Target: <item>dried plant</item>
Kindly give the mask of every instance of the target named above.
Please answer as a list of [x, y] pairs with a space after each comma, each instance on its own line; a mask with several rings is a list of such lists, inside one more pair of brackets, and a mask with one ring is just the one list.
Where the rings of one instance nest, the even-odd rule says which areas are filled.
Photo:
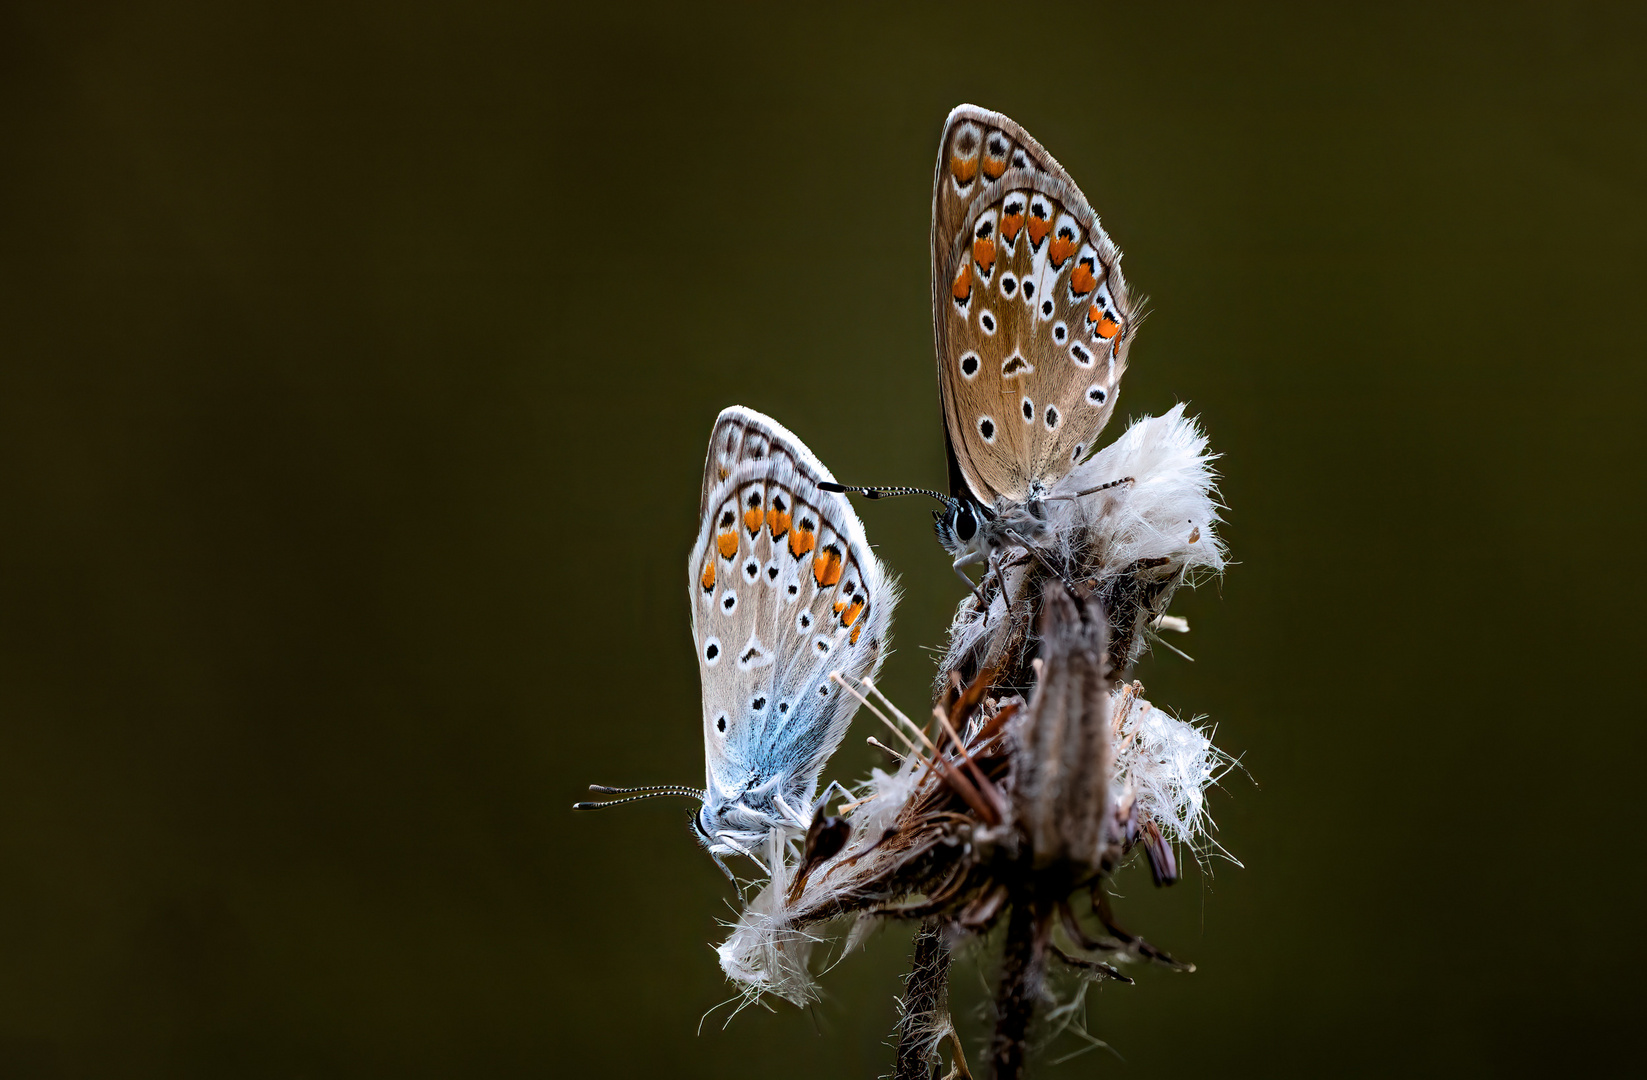
[[[1207, 438], [1179, 404], [1161, 416], [1135, 421], [1121, 437], [1075, 469], [1052, 491], [1048, 546], [1019, 556], [985, 582], [989, 604], [961, 603], [952, 623], [939, 683], [956, 671], [969, 680], [982, 670], [995, 669], [1003, 687], [1027, 688], [1034, 679], [1027, 666], [1036, 653], [1028, 637], [1035, 626], [1034, 601], [1048, 576], [1086, 585], [1110, 621], [1109, 650], [1113, 670], [1125, 673], [1144, 651], [1149, 635], [1160, 627], [1174, 590], [1224, 570], [1227, 555], [1215, 529], [1220, 521]], [[1116, 477], [1131, 477], [1131, 482], [1107, 487]], [[1100, 488], [1082, 499], [1064, 496]]]
[[918, 725], [868, 681], [837, 680], [889, 729], [880, 744], [899, 762], [891, 771], [878, 770], [836, 817], [820, 810], [803, 843], [772, 838], [766, 857], [772, 876], [745, 908], [718, 951], [724, 971], [752, 998], [769, 992], [801, 1005], [819, 996], [807, 962], [828, 921], [850, 917], [849, 950], [881, 919], [921, 920], [900, 1019], [897, 1076], [925, 1078], [946, 1039], [952, 1047], [952, 1077], [969, 1075], [948, 1010], [947, 982], [953, 945], [1005, 925], [989, 1071], [996, 1077], [1018, 1076], [1049, 962], [1088, 980], [1130, 980], [1115, 964], [1134, 960], [1190, 969], [1117, 925], [1104, 884], [1133, 849], [1143, 849], [1158, 885], [1177, 878], [1177, 849], [1212, 850], [1204, 792], [1227, 762], [1201, 730], [1148, 703], [1137, 683], [1118, 681], [1159, 627], [1176, 586], [1225, 566], [1206, 439], [1180, 408], [1143, 421], [1070, 475], [1074, 491], [1121, 474], [1134, 479], [1089, 497], [1054, 502], [1048, 544], [996, 567], [957, 611], [929, 719]]

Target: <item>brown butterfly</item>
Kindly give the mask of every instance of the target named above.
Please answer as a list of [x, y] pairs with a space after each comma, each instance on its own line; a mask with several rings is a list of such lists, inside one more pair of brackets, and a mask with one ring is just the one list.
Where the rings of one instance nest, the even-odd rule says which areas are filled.
[[[931, 242], [934, 330], [951, 493], [944, 510], [935, 513], [936, 531], [958, 570], [984, 561], [1008, 544], [1032, 549], [1047, 533], [1045, 502], [1080, 497], [1100, 489], [1054, 494], [1054, 488], [1084, 457], [1111, 416], [1138, 320], [1139, 302], [1131, 298], [1120, 265], [1121, 254], [1068, 172], [1022, 127], [1004, 115], [964, 104], [951, 112], [945, 125], [934, 178]], [[909, 488], [846, 488], [876, 499], [885, 495], [932, 492]]]

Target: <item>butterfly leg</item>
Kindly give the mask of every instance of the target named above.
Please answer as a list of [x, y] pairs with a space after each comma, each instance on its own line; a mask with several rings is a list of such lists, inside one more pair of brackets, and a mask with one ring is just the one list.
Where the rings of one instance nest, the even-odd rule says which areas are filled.
[[723, 831], [716, 834], [718, 841], [731, 849], [755, 862], [758, 867], [769, 876], [771, 872], [769, 867], [755, 854], [731, 838], [731, 834]]
[[853, 797], [839, 782], [832, 780], [823, 792], [816, 797], [811, 805], [814, 817], [819, 809], [834, 795], [849, 800]]
[[743, 889], [733, 873], [719, 854], [711, 852], [711, 857], [715, 864], [734, 886], [738, 893], [740, 906], [743, 902]]
[[978, 600], [981, 607], [987, 610], [987, 603], [980, 589], [966, 574], [963, 568], [985, 561], [985, 555], [979, 551], [970, 551], [955, 559], [951, 567]]
[[[987, 560], [988, 564], [984, 575], [980, 580], [980, 587], [987, 582], [992, 573], [995, 577], [998, 593], [1002, 598], [1005, 605], [1010, 610], [1011, 602], [1007, 594], [1006, 584], [1001, 570], [1002, 556], [1002, 549], [997, 548], [992, 550]], [[985, 608], [985, 616], [987, 620], [988, 606], [986, 603]]]
[[781, 794], [774, 792], [774, 800], [790, 823], [801, 830], [809, 828], [819, 808], [832, 794], [837, 793], [841, 796], [850, 799], [850, 793], [836, 781], [831, 781], [825, 791], [814, 799], [810, 807], [810, 813], [803, 816], [783, 798]]

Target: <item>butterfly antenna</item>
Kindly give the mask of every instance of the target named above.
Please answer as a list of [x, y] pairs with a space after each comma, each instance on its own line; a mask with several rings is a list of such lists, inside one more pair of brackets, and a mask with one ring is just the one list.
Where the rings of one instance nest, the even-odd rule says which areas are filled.
[[871, 500], [906, 495], [926, 495], [948, 504], [950, 498], [934, 490], [915, 487], [899, 486], [891, 487], [847, 486], [832, 482], [822, 482], [818, 485], [821, 490], [837, 493], [858, 493]]
[[602, 794], [620, 794], [628, 797], [604, 801], [582, 801], [574, 804], [573, 810], [592, 810], [630, 803], [654, 797], [668, 795], [678, 795], [694, 798], [700, 801], [706, 800], [706, 793], [702, 790], [680, 785], [656, 785], [640, 787], [620, 788], [601, 785], [590, 785], [590, 792]]

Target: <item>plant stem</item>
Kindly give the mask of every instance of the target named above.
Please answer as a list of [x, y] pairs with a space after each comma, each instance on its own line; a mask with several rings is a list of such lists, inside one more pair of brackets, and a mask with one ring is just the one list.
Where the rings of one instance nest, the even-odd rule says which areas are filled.
[[898, 1024], [895, 1080], [926, 1080], [930, 1064], [934, 1059], [937, 1042], [948, 1027], [948, 979], [952, 956], [940, 919], [930, 919], [922, 922], [914, 937], [911, 967], [906, 983], [903, 1012]]
[[1024, 1064], [1028, 1035], [1037, 999], [1049, 927], [1048, 915], [1033, 898], [1020, 893], [1014, 900], [1004, 944], [1000, 979], [996, 1000], [996, 1026], [991, 1045], [991, 1074], [994, 1080], [1018, 1080]]

